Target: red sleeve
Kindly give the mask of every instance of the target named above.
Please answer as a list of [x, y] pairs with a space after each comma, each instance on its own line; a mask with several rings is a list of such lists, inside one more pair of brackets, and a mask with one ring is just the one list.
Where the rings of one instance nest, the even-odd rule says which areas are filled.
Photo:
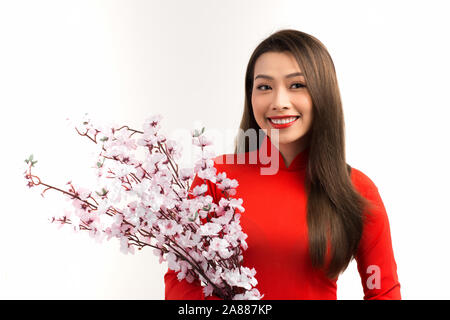
[[[165, 288], [165, 299], [168, 300], [221, 300], [218, 296], [211, 295], [205, 298], [202, 287], [199, 280], [197, 278], [194, 282], [190, 283], [185, 279], [179, 281], [177, 277], [177, 272], [174, 271], [168, 268], [168, 270], [164, 276]], [[215, 184], [208, 179], [204, 180], [196, 175], [189, 190], [191, 191], [197, 186], [206, 183], [208, 187], [208, 190], [205, 195], [210, 195], [215, 200], [213, 200], [216, 204], [216, 191]], [[187, 197], [191, 199], [195, 197], [190, 195]]]
[[365, 212], [366, 221], [364, 222], [363, 233], [356, 257], [358, 271], [360, 275], [364, 293], [364, 300], [401, 300], [400, 285], [398, 278], [396, 262], [394, 256], [391, 238], [389, 222], [385, 207], [375, 184], [364, 174], [360, 171], [354, 169], [353, 178], [357, 187], [363, 196], [370, 201], [373, 206]]

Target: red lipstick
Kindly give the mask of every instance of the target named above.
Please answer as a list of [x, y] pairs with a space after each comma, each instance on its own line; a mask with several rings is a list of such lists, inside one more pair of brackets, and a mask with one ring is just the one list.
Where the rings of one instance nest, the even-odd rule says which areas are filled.
[[[296, 122], [300, 116], [296, 116], [295, 115], [291, 116], [276, 116], [270, 117], [268, 118], [270, 123], [272, 127], [277, 129], [281, 129], [289, 127], [295, 123], [297, 123]], [[272, 119], [284, 119], [287, 118], [294, 118], [296, 119], [292, 121], [287, 123], [278, 124], [273, 122]]]

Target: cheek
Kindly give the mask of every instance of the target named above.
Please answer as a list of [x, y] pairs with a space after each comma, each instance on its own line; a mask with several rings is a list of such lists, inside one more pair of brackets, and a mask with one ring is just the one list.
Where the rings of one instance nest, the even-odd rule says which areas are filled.
[[312, 126], [314, 116], [312, 110], [309, 110], [307, 114], [304, 119], [304, 123], [305, 127], [309, 130]]
[[314, 115], [314, 110], [313, 106], [311, 102], [309, 102], [308, 105], [307, 111], [309, 120], [312, 122]]
[[264, 120], [265, 116], [264, 104], [259, 101], [259, 99], [255, 98], [252, 97], [252, 109], [256, 120], [259, 121]]
[[312, 122], [313, 118], [313, 114], [314, 114], [313, 110], [313, 106], [311, 98], [309, 95], [309, 94], [302, 97], [301, 101], [299, 101], [299, 105], [303, 106], [302, 107], [302, 111], [301, 112], [305, 115], [304, 120], [309, 123], [310, 122]]

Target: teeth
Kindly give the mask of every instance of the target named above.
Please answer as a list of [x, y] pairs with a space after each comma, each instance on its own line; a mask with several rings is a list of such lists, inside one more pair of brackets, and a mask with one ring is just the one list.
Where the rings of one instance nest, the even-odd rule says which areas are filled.
[[293, 121], [297, 119], [297, 117], [289, 117], [291, 118], [279, 119], [270, 119], [273, 123], [278, 124], [285, 124]]

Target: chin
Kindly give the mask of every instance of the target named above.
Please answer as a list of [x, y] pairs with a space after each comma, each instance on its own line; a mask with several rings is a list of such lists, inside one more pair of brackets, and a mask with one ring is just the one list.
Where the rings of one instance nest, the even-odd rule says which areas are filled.
[[297, 142], [306, 136], [303, 134], [301, 135], [291, 136], [280, 134], [279, 137], [279, 144], [289, 144]]
[[280, 138], [279, 140], [279, 144], [290, 144], [295, 142], [299, 140], [301, 137], [297, 138], [288, 138], [284, 139]]

